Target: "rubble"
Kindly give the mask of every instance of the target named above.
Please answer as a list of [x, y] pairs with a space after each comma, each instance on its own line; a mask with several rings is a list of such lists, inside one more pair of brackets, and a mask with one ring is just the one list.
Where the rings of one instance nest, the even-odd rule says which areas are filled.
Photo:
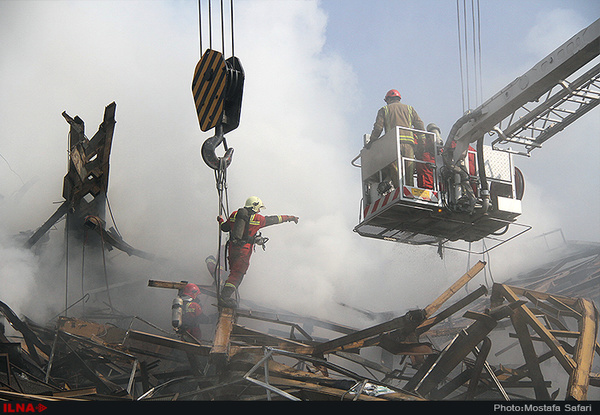
[[[552, 265], [516, 279], [524, 285], [494, 283], [491, 289], [482, 286], [464, 295], [458, 294], [487, 265], [480, 261], [424, 309], [409, 310], [398, 316], [366, 328], [353, 328], [317, 318], [241, 306], [237, 309], [221, 309], [213, 341], [199, 344], [183, 341], [174, 333], [151, 326], [148, 331], [132, 330], [133, 316], [127, 324], [118, 325], [71, 317], [60, 316], [51, 327], [45, 327], [15, 315], [7, 304], [2, 303], [0, 308], [7, 321], [19, 335], [19, 341], [12, 341], [3, 335], [0, 339], [0, 399], [8, 401], [42, 402], [47, 401], [186, 401], [311, 400], [385, 401], [552, 400], [588, 400], [588, 388], [600, 386], [593, 359], [600, 349], [597, 344], [598, 313], [594, 302], [597, 291], [572, 291], [577, 297], [568, 296], [563, 286], [570, 280], [571, 290], [597, 278], [600, 268], [599, 247], [585, 244]], [[170, 284], [150, 280], [148, 290]], [[534, 290], [540, 287], [554, 288], [558, 292]], [[563, 376], [554, 376], [558, 364]], [[213, 294], [207, 286], [204, 291]]]

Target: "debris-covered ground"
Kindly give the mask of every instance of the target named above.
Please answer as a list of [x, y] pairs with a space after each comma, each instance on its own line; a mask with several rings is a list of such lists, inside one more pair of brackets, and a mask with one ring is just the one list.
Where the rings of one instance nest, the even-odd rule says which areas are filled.
[[[283, 400], [448, 401], [489, 400], [495, 401], [595, 399], [600, 382], [596, 354], [598, 279], [600, 275], [600, 246], [571, 243], [553, 262], [507, 282], [465, 291], [466, 284], [487, 266], [480, 261], [423, 309], [408, 310], [367, 327], [350, 327], [321, 319], [273, 310], [251, 308], [242, 301], [238, 309], [220, 309], [220, 319], [206, 327], [215, 333], [213, 341], [194, 342], [182, 339], [169, 328], [158, 327], [137, 317], [123, 315], [113, 312], [77, 317], [59, 316], [48, 325], [40, 325], [24, 316], [17, 316], [7, 304], [1, 303], [1, 310], [7, 323], [0, 338], [0, 399], [8, 401], [96, 401]], [[150, 280], [148, 289], [160, 286], [160, 282]], [[205, 293], [212, 294], [210, 287], [203, 287]]]

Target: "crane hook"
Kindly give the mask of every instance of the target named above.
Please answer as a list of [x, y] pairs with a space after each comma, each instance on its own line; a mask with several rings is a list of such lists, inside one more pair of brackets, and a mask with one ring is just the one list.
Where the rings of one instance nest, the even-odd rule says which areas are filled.
[[[223, 166], [226, 168], [231, 164], [234, 148], [228, 148], [224, 137], [222, 125], [220, 125], [215, 129], [216, 135], [204, 141], [201, 150], [201, 154], [204, 161], [209, 167], [215, 170], [220, 170]], [[221, 157], [217, 156], [216, 149], [222, 142], [225, 149], [225, 154]]]

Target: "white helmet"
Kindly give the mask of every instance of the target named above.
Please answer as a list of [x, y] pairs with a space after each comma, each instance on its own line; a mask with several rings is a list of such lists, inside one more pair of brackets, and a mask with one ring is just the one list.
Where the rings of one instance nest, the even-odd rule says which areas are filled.
[[244, 207], [248, 208], [252, 208], [253, 211], [258, 213], [261, 209], [265, 207], [261, 199], [255, 196], [251, 196], [246, 200], [245, 205]]

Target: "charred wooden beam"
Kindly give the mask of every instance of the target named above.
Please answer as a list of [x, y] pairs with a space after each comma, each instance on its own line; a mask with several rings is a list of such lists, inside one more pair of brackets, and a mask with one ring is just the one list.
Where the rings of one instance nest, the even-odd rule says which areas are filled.
[[[559, 362], [568, 373], [572, 373], [576, 366], [575, 361], [568, 354], [563, 347], [558, 341], [550, 332], [536, 317], [526, 305], [522, 304], [520, 306], [523, 317], [526, 321], [533, 329], [544, 341], [553, 352]], [[501, 295], [511, 302], [519, 301], [519, 298], [515, 292], [514, 287], [506, 285], [495, 284], [494, 289]]]
[[529, 334], [529, 331], [522, 310], [518, 309], [511, 316], [511, 320], [516, 332], [526, 364], [527, 370], [527, 374], [533, 382], [536, 399], [545, 400], [549, 400], [550, 396], [544, 382], [544, 378], [539, 364], [539, 360], [534, 348], [533, 342]]
[[43, 365], [42, 357], [39, 356], [38, 349], [48, 356], [51, 352], [51, 348], [40, 340], [40, 338], [32, 331], [30, 327], [21, 320], [8, 305], [0, 301], [0, 313], [4, 315], [7, 320], [15, 330], [19, 331], [22, 334], [29, 353], [33, 361], [39, 366]]
[[[569, 376], [569, 380], [567, 388], [567, 398], [577, 400], [585, 400], [587, 396], [587, 390], [590, 383], [590, 375], [594, 354], [597, 348], [596, 337], [598, 329], [598, 312], [592, 301], [582, 298], [570, 298], [553, 296], [530, 290], [523, 290], [509, 285], [495, 285], [496, 295], [496, 301], [505, 299], [512, 301], [518, 298], [517, 293], [541, 305], [537, 300], [543, 299], [558, 307], [569, 316], [577, 320], [578, 332], [570, 330], [552, 330], [544, 326], [526, 305], [522, 305], [516, 312], [516, 318], [520, 319], [533, 328], [539, 337], [549, 348]], [[524, 353], [528, 361], [528, 368], [533, 381], [539, 384], [541, 381], [541, 377], [534, 365], [535, 357], [531, 350], [532, 346], [528, 344], [531, 340], [527, 340], [523, 323], [518, 320], [515, 326], [521, 345], [525, 346]], [[575, 348], [558, 340], [557, 337], [577, 338]], [[536, 392], [542, 393], [539, 387]], [[549, 307], [543, 307], [546, 311]]]
[[249, 346], [267, 346], [276, 347], [277, 349], [291, 351], [297, 353], [309, 354], [313, 351], [313, 347], [309, 345], [300, 342], [271, 335], [234, 323], [232, 329], [232, 338], [237, 341], [241, 341]]
[[29, 238], [26, 242], [24, 246], [29, 249], [30, 248], [37, 243], [40, 238], [59, 220], [68, 212], [69, 208], [69, 202], [65, 201], [57, 208], [56, 212], [49, 217], [43, 225], [38, 228]]
[[478, 288], [463, 298], [436, 315], [428, 318], [419, 325], [416, 330], [417, 335], [420, 335], [426, 332], [434, 326], [448, 318], [474, 301], [482, 296], [487, 294], [488, 292], [487, 288], [483, 285]]
[[70, 126], [69, 139], [69, 167], [63, 181], [63, 196], [65, 200], [50, 218], [29, 237], [25, 244], [25, 248], [31, 248], [58, 220], [67, 214], [67, 229], [81, 231], [86, 227], [97, 231], [102, 238], [102, 242], [108, 243], [110, 249], [114, 247], [128, 254], [152, 260], [153, 255], [134, 248], [125, 242], [120, 235], [113, 231], [104, 229], [104, 220], [106, 207], [110, 165], [109, 161], [115, 124], [116, 102], [105, 107], [104, 118], [97, 131], [91, 139], [86, 138], [84, 122], [77, 116], [73, 118], [63, 111], [63, 116]]
[[[148, 286], [158, 288], [173, 289], [178, 290], [181, 294], [189, 281], [182, 281], [178, 282], [157, 280], [148, 280]], [[214, 289], [214, 285], [209, 286], [207, 285], [196, 284], [200, 289], [202, 293], [217, 299], [217, 295]]]
[[103, 244], [107, 243], [109, 249], [116, 248], [126, 253], [131, 256], [131, 255], [146, 259], [154, 259], [155, 255], [143, 251], [135, 248], [124, 241], [122, 237], [112, 230], [105, 230], [105, 221], [95, 215], [88, 215], [85, 219], [84, 226], [97, 232], [100, 237]]
[[482, 342], [497, 325], [498, 321], [510, 315], [513, 309], [522, 303], [518, 301], [508, 306], [503, 306], [490, 310], [488, 314], [468, 312], [465, 316], [476, 320], [468, 328], [460, 332], [446, 348], [442, 351], [433, 365], [427, 373], [419, 382], [415, 391], [425, 397], [434, 391], [439, 383], [444, 380], [457, 365]]
[[318, 399], [322, 400], [326, 397], [334, 398], [337, 400], [349, 400], [372, 401], [422, 401], [423, 399], [411, 394], [400, 392], [387, 393], [379, 396], [372, 396], [364, 394], [355, 395], [347, 390], [339, 389], [308, 382], [276, 377], [270, 377], [270, 383], [279, 387], [287, 387], [300, 389], [304, 393], [310, 392]]
[[475, 364], [472, 371], [467, 392], [467, 400], [473, 400], [475, 396], [479, 382], [480, 377], [486, 363], [487, 357], [491, 348], [491, 341], [489, 337], [485, 337], [482, 342], [482, 347], [477, 354]]
[[319, 344], [314, 349], [314, 355], [320, 355], [339, 350], [352, 349], [362, 345], [362, 343], [368, 339], [381, 334], [392, 331], [397, 331], [407, 334], [413, 332], [419, 324], [421, 324], [425, 318], [425, 313], [421, 310], [412, 310], [402, 316], [391, 320], [356, 332], [348, 335]]
[[350, 334], [356, 332], [356, 328], [343, 325], [333, 322], [321, 319], [299, 315], [285, 313], [238, 309], [236, 311], [236, 316], [241, 317], [262, 320], [266, 321], [281, 322], [285, 324], [296, 323], [302, 323], [307, 333], [309, 333], [313, 327], [317, 327], [344, 334]]
[[184, 289], [187, 283], [187, 281], [175, 282], [165, 281], [153, 280], [149, 280], [148, 286], [153, 287], [160, 288], [173, 289], [180, 290]]
[[[145, 343], [150, 345], [154, 345], [182, 351], [186, 353], [201, 356], [208, 356], [211, 350], [209, 346], [202, 345], [157, 335], [134, 330], [129, 330], [127, 333], [127, 337], [123, 343], [129, 347], [134, 347], [130, 343], [130, 341], [136, 341]], [[145, 352], [138, 349], [138, 353], [143, 353]]]

